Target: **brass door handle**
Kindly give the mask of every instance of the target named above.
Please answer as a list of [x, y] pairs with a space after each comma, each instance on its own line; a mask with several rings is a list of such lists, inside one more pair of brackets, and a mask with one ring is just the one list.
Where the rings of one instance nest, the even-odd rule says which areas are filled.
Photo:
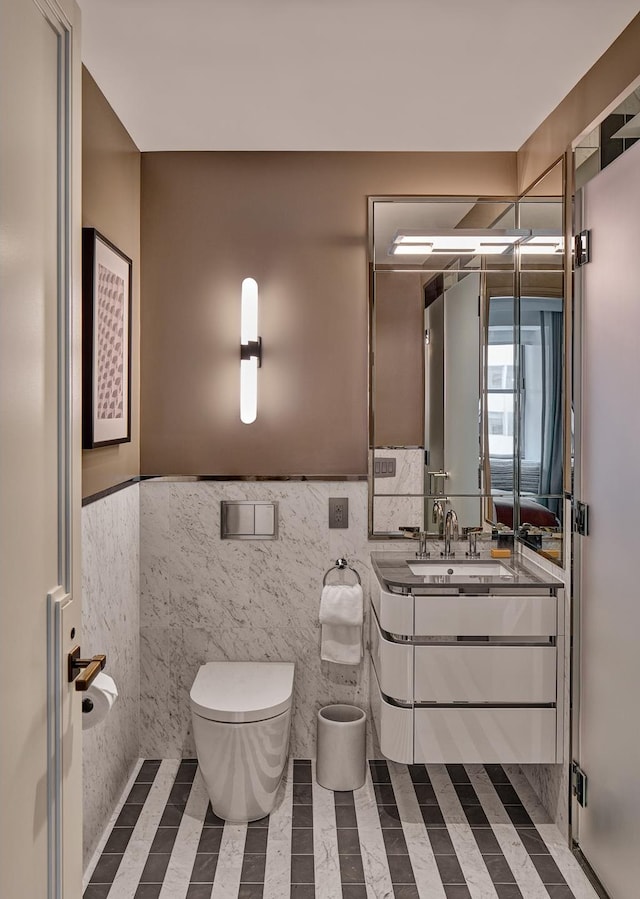
[[75, 687], [77, 691], [86, 691], [100, 671], [104, 669], [106, 664], [106, 655], [102, 654], [96, 654], [90, 659], [80, 659], [80, 646], [75, 646], [68, 655], [68, 683], [75, 682]]

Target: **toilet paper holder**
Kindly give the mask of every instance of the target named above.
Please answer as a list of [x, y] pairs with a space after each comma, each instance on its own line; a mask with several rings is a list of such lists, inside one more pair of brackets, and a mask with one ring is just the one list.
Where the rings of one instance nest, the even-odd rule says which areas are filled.
[[81, 651], [80, 646], [76, 646], [70, 652], [68, 656], [68, 683], [75, 682], [75, 689], [78, 691], [86, 691], [100, 671], [104, 669], [106, 664], [106, 655], [102, 654], [97, 654], [89, 659], [84, 659], [80, 658]]

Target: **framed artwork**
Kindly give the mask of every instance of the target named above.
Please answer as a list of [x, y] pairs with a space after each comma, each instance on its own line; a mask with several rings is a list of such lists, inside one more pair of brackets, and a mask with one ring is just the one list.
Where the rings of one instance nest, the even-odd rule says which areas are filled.
[[82, 267], [83, 291], [83, 445], [85, 449], [130, 442], [131, 438], [130, 381], [131, 355], [131, 313], [132, 261], [94, 228], [83, 228]]

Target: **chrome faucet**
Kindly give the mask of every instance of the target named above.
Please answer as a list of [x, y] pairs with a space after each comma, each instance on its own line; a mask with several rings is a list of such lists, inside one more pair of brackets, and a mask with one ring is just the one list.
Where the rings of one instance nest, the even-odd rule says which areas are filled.
[[422, 531], [417, 527], [402, 526], [398, 529], [403, 532], [405, 537], [411, 539], [418, 540], [419, 544], [418, 549], [415, 554], [415, 557], [422, 560], [430, 558], [430, 552], [426, 549], [428, 536], [427, 532]]
[[449, 509], [446, 514], [445, 518], [444, 535], [444, 552], [441, 553], [441, 557], [446, 559], [455, 558], [455, 552], [451, 552], [451, 542], [452, 538], [458, 539], [459, 535], [458, 518], [455, 510]]

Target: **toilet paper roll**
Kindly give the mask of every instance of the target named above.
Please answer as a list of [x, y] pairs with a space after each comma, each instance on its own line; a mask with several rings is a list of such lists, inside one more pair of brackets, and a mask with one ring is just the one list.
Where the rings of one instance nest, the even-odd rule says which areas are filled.
[[118, 695], [116, 684], [110, 676], [101, 671], [96, 677], [83, 696], [83, 711], [82, 718], [83, 730], [89, 729], [104, 720], [111, 709]]

